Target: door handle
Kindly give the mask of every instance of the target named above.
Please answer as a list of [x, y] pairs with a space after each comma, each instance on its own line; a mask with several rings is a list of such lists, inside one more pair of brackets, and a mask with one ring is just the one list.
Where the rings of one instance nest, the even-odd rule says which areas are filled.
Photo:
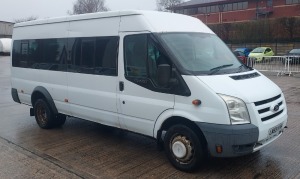
[[124, 91], [124, 83], [125, 82], [121, 81], [119, 83], [119, 89], [120, 91]]

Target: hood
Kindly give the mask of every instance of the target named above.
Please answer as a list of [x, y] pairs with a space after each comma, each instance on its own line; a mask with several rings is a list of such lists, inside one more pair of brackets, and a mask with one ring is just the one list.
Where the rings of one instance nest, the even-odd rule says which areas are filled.
[[263, 53], [251, 53], [250, 52], [249, 57], [259, 57], [263, 55]]
[[296, 53], [289, 53], [285, 56], [299, 57], [300, 57], [300, 54]]
[[[278, 95], [282, 93], [281, 89], [275, 84], [270, 80], [262, 74], [255, 70], [243, 73], [225, 75], [203, 76], [197, 76], [197, 78], [210, 87], [214, 91], [217, 93], [226, 95], [231, 96], [242, 99], [246, 103], [251, 103], [271, 98]], [[236, 80], [230, 77], [234, 76], [240, 76], [244, 77], [258, 72], [259, 76], [255, 77]]]

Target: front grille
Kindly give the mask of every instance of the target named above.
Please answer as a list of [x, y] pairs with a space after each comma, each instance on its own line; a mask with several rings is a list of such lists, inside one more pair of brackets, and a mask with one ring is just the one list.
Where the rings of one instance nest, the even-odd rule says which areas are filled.
[[279, 115], [284, 111], [282, 110], [272, 115], [265, 117], [260, 120], [265, 121], [266, 121], [275, 117]]
[[277, 99], [281, 97], [281, 94], [272, 98], [260, 101], [254, 103], [256, 107], [257, 106], [262, 105], [276, 100]]
[[[259, 115], [260, 114], [270, 111], [270, 107], [269, 107], [262, 109], [258, 110]], [[278, 104], [280, 107], [283, 103], [284, 102], [279, 102]]]
[[[255, 105], [257, 110], [262, 122], [275, 118], [277, 116], [279, 116], [284, 111], [286, 107], [283, 102], [283, 97], [281, 94], [274, 97], [260, 101], [254, 102]], [[274, 109], [275, 108], [277, 109]]]

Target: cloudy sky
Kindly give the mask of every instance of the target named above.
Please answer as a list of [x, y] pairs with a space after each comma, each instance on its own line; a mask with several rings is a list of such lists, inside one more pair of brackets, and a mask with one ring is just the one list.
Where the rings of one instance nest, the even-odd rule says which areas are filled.
[[[63, 16], [67, 15], [67, 11], [72, 9], [73, 3], [77, 0], [0, 0], [0, 21], [8, 21], [12, 22], [16, 19], [25, 18], [31, 16], [38, 16], [38, 18], [47, 18], [52, 17]], [[136, 9], [139, 10], [156, 10], [156, 0], [106, 0], [106, 6], [112, 10]]]

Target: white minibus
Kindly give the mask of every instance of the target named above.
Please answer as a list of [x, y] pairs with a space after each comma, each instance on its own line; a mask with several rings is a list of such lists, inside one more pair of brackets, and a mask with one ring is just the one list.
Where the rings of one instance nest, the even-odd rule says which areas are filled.
[[280, 88], [258, 71], [247, 66], [240, 62], [223, 42], [209, 28], [196, 18], [179, 14], [149, 11], [116, 11], [72, 16], [33, 21], [15, 24], [13, 32], [12, 67], [11, 81], [12, 85], [12, 96], [15, 102], [31, 106], [30, 115], [34, 115], [39, 127], [47, 129], [64, 125], [67, 115], [138, 133], [156, 139], [159, 146], [163, 147], [169, 160], [173, 166], [182, 171], [191, 171], [197, 169], [206, 156], [221, 157], [234, 157], [253, 153], [277, 139], [282, 133], [287, 123], [287, 108], [284, 96]]

